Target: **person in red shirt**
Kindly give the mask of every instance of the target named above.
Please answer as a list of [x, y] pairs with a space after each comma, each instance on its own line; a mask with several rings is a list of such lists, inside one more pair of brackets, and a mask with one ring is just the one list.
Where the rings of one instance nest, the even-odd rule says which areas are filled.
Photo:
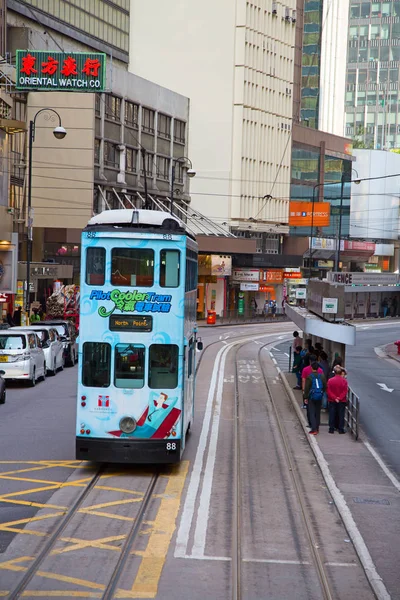
[[334, 376], [328, 380], [327, 389], [329, 416], [329, 433], [333, 434], [335, 429], [335, 423], [336, 417], [338, 417], [339, 427], [339, 434], [345, 434], [344, 423], [345, 410], [347, 399], [348, 387], [348, 383], [345, 377], [342, 376], [342, 367], [337, 364], [334, 368]]

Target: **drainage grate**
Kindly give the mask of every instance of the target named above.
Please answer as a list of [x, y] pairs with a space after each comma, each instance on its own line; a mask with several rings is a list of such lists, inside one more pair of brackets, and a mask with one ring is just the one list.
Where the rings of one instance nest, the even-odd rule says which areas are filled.
[[353, 498], [354, 503], [368, 504], [379, 505], [383, 505], [387, 506], [391, 504], [388, 500], [384, 499], [363, 498], [355, 497], [357, 498]]

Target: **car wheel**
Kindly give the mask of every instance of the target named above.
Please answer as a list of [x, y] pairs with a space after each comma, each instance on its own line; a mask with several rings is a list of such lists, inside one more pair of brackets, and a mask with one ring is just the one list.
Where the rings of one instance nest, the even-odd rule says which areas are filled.
[[46, 365], [46, 363], [44, 363], [43, 372], [43, 374], [40, 379], [41, 381], [45, 381], [46, 377], [47, 370]]
[[4, 404], [6, 400], [6, 391], [4, 390], [2, 397], [0, 399], [0, 404]]
[[35, 387], [36, 383], [36, 370], [34, 366], [33, 371], [32, 378], [28, 380], [28, 385], [31, 387]]
[[59, 368], [59, 371], [63, 371], [64, 369], [65, 364], [64, 359], [63, 357], [62, 360], [61, 364]]
[[53, 376], [55, 376], [57, 371], [56, 364], [56, 359], [54, 359], [53, 367], [54, 368], [48, 371], [48, 375]]

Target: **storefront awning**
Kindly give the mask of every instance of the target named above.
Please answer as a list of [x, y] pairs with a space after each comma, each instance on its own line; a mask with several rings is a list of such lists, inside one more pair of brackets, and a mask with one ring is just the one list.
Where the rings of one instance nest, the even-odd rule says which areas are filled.
[[[313, 249], [312, 252], [312, 258], [314, 259], [327, 260], [333, 259], [335, 256], [335, 251], [331, 250], [323, 249]], [[308, 250], [303, 254], [303, 258], [310, 258], [310, 250]]]

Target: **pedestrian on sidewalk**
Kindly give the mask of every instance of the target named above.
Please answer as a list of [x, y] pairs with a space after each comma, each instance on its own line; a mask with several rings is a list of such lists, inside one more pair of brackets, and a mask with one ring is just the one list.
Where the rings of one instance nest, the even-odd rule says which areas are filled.
[[348, 383], [342, 372], [342, 368], [339, 364], [334, 367], [334, 376], [328, 380], [327, 389], [329, 413], [329, 433], [334, 434], [336, 421], [337, 419], [338, 421], [339, 434], [345, 434], [344, 423], [345, 409], [347, 401]]
[[303, 344], [303, 340], [300, 336], [298, 332], [299, 331], [294, 331], [293, 334], [293, 338], [292, 348], [294, 352], [297, 346], [302, 346]]
[[293, 357], [293, 361], [292, 372], [296, 374], [297, 380], [297, 385], [292, 389], [298, 390], [302, 390], [302, 377], [303, 359], [301, 355], [302, 350], [302, 346], [297, 346], [294, 352]]
[[309, 435], [316, 435], [319, 433], [320, 415], [323, 397], [327, 386], [325, 377], [317, 362], [313, 362], [311, 366], [312, 372], [307, 378], [305, 386], [304, 395], [305, 400], [307, 400], [308, 408], [308, 413], [311, 430]]
[[[303, 367], [301, 376], [302, 380], [303, 400], [303, 404], [302, 408], [307, 410], [307, 416], [310, 424], [308, 405], [305, 395], [305, 388], [307, 379], [312, 372], [312, 364], [317, 363], [315, 355], [311, 354], [307, 354], [303, 359]], [[318, 373], [323, 374], [322, 370], [318, 365]]]

